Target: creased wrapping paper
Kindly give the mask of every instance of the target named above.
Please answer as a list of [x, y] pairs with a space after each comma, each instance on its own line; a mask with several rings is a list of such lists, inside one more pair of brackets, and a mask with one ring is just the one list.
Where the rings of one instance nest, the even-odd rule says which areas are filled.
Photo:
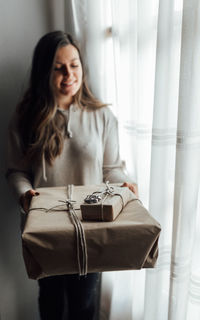
[[[88, 272], [94, 272], [124, 270], [147, 268], [154, 267], [158, 256], [158, 241], [161, 229], [159, 224], [148, 212], [139, 201], [135, 200], [127, 204], [117, 219], [111, 222], [92, 222], [82, 221], [85, 232], [87, 245], [88, 261]], [[27, 216], [26, 222], [22, 236], [23, 254], [26, 267], [29, 278], [36, 279], [54, 275], [78, 273], [75, 230], [67, 211], [58, 211], [63, 208], [58, 207], [47, 212], [42, 209], [44, 208], [48, 209], [61, 204], [58, 200], [66, 200], [67, 196], [67, 191], [66, 187], [56, 187], [54, 188], [38, 188], [39, 196], [33, 197], [30, 208], [32, 209]], [[73, 199], [77, 201], [75, 208], [79, 208], [85, 196], [93, 192], [97, 186], [78, 186], [74, 188]], [[77, 213], [81, 220], [81, 212], [77, 209]]]
[[[83, 203], [81, 205], [81, 211], [83, 220], [90, 221], [90, 220], [101, 221], [111, 221], [115, 220], [118, 215], [126, 205], [129, 202], [133, 200], [137, 199], [134, 193], [130, 191], [130, 189], [126, 187], [114, 186], [113, 189], [113, 194], [104, 196], [100, 202], [91, 204]], [[92, 192], [97, 191], [101, 192], [105, 190], [105, 187], [100, 186], [102, 187], [96, 187], [97, 190], [92, 190], [94, 191]]]

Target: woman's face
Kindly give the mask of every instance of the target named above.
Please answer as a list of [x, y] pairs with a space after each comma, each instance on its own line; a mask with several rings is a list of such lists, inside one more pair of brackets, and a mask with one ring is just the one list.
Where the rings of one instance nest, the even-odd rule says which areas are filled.
[[69, 103], [73, 102], [73, 97], [81, 87], [83, 74], [82, 67], [78, 51], [73, 45], [70, 44], [65, 46], [58, 49], [55, 55], [51, 76], [51, 82], [50, 80], [52, 90], [57, 101], [59, 104], [59, 100], [65, 101]]

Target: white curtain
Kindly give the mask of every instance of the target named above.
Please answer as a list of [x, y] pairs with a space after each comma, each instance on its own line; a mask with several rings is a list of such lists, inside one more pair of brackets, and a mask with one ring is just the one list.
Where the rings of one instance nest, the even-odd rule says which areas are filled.
[[138, 183], [140, 198], [153, 216], [161, 223], [162, 229], [159, 247], [159, 259], [155, 269], [149, 270], [103, 273], [101, 320], [168, 320], [200, 320], [200, 150], [200, 0], [65, 0], [65, 22], [66, 30], [74, 35], [79, 40], [84, 54], [91, 87], [96, 95], [106, 102], [111, 102], [120, 124], [121, 154], [126, 163], [131, 179]]

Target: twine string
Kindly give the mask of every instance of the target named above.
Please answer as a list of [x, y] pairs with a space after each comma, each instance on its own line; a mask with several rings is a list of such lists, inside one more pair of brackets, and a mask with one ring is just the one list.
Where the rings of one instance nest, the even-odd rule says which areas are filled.
[[79, 271], [79, 275], [86, 275], [88, 270], [88, 266], [87, 259], [88, 261], [87, 249], [87, 245], [85, 236], [85, 232], [83, 226], [74, 209], [73, 202], [73, 201], [67, 199], [65, 202], [66, 204], [72, 219], [72, 221], [75, 227], [76, 232], [77, 244], [77, 256]]

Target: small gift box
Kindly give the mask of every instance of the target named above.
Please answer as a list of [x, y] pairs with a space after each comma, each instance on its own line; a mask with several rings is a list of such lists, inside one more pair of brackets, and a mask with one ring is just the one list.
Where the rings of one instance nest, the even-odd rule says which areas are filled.
[[83, 220], [90, 221], [114, 221], [119, 214], [127, 204], [129, 202], [137, 199], [136, 195], [132, 192], [126, 187], [115, 186], [111, 186], [107, 184], [106, 187], [97, 187], [96, 190], [89, 195], [85, 198], [85, 202], [80, 206]]

